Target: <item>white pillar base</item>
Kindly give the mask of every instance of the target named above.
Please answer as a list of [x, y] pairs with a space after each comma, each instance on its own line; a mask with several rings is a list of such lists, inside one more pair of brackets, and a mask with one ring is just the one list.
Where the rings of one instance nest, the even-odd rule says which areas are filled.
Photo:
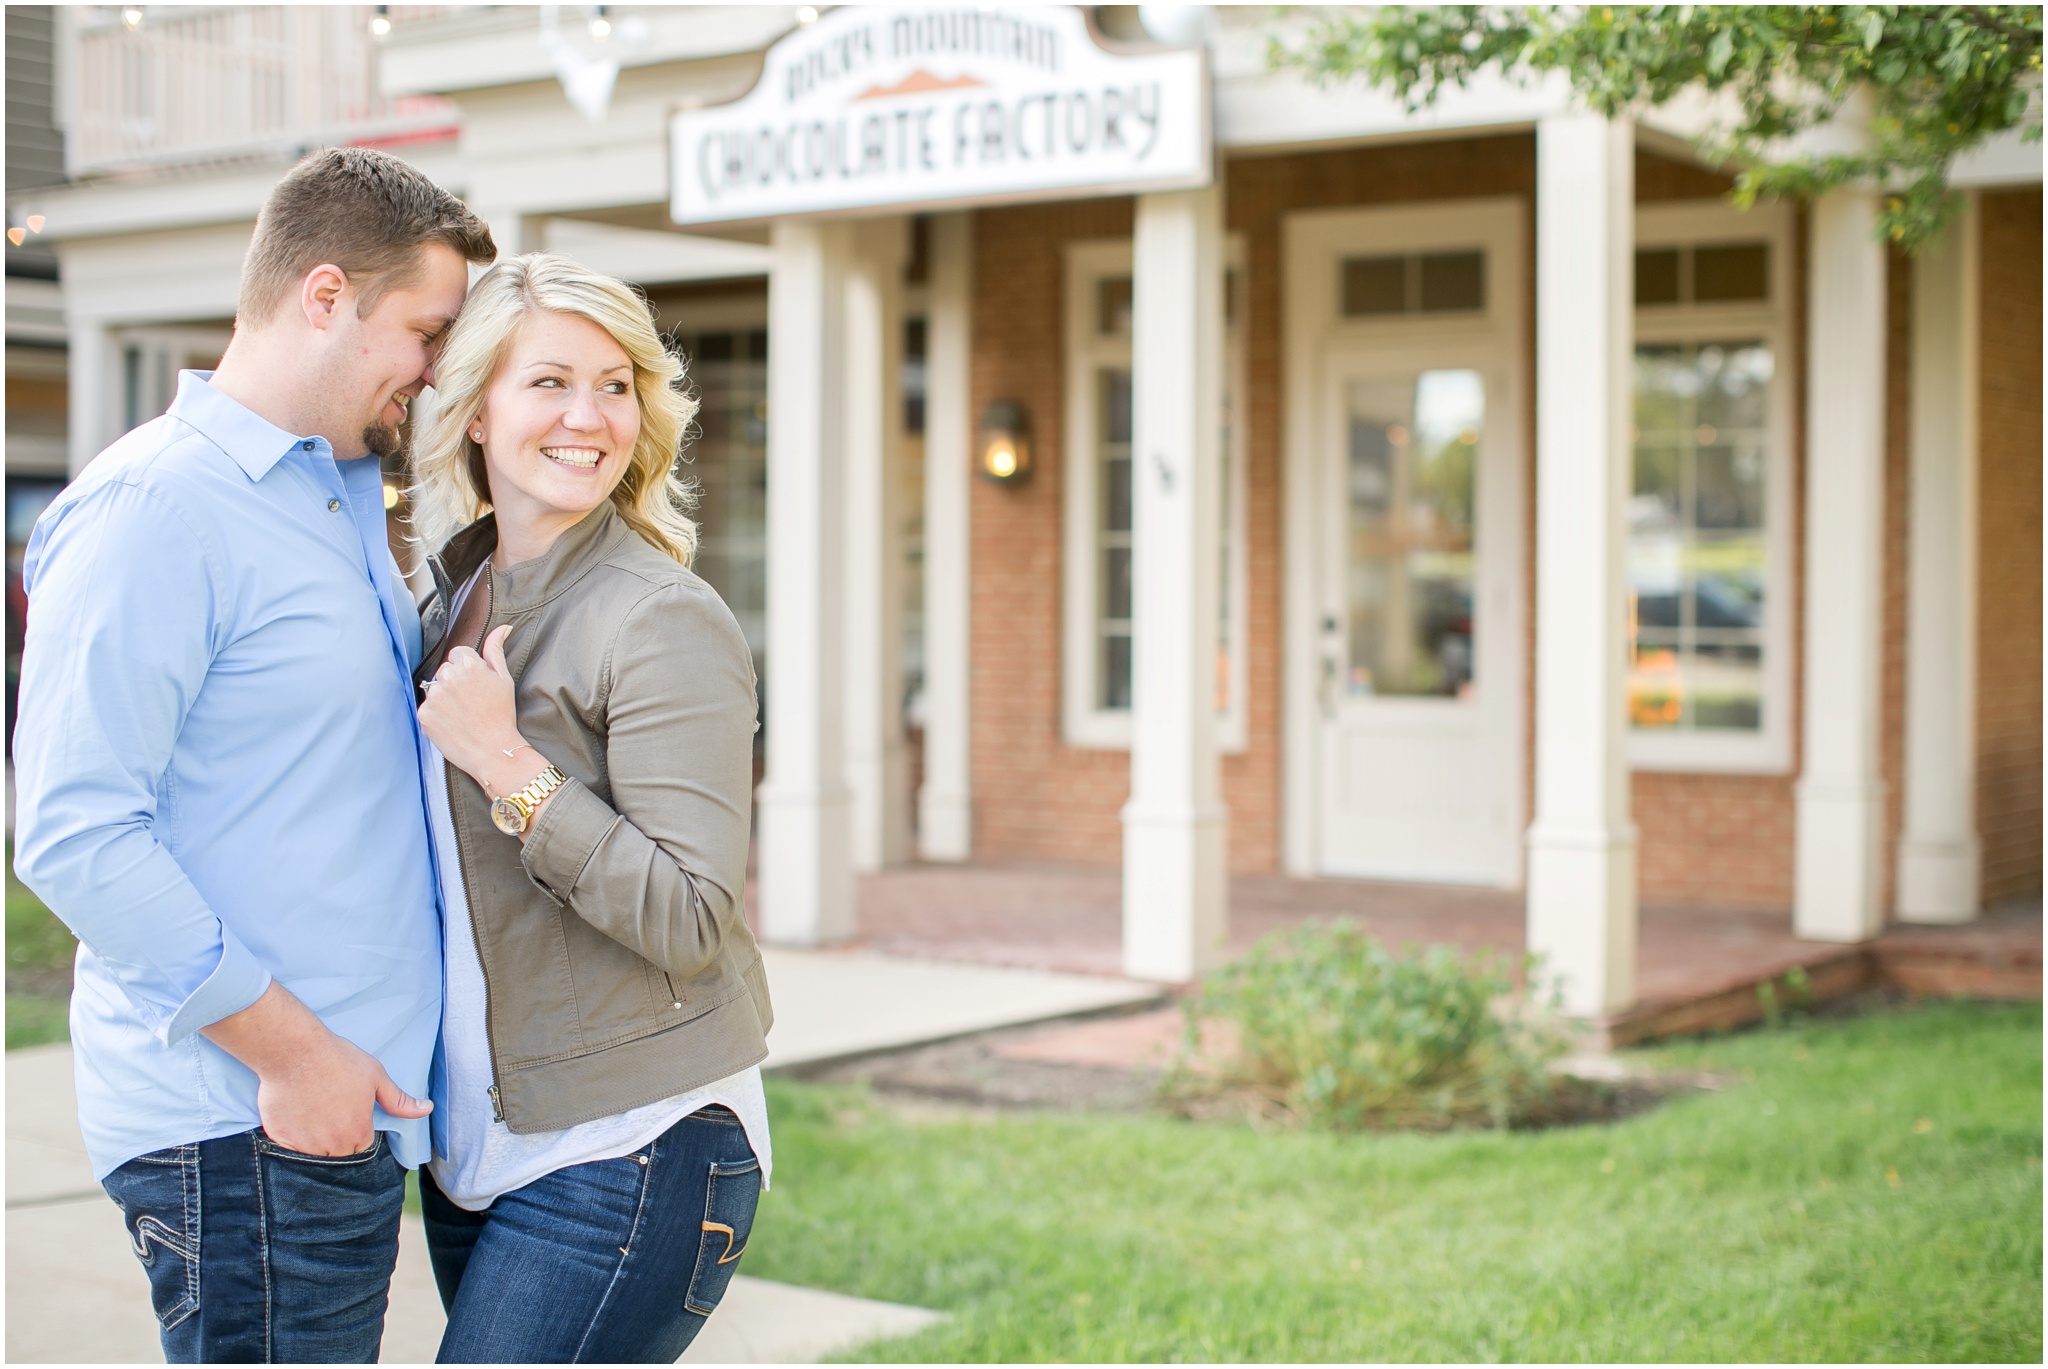
[[[1620, 1010], [1634, 1002], [1637, 947], [1637, 835], [1632, 829], [1621, 833], [1587, 833], [1550, 829], [1539, 824], [1530, 828], [1527, 898], [1528, 950], [1544, 957], [1543, 973], [1560, 979], [1565, 1009], [1575, 1017], [1601, 1017]], [[1604, 916], [1588, 917], [1587, 909], [1604, 909]]]
[[970, 858], [972, 847], [972, 804], [966, 795], [932, 793], [928, 785], [920, 796], [918, 841], [921, 858], [930, 861], [961, 862]]
[[1122, 901], [1123, 968], [1127, 977], [1178, 984], [1191, 981], [1224, 960], [1227, 931], [1227, 810], [1220, 804], [1200, 810], [1142, 810], [1132, 803], [1122, 810], [1124, 838]]
[[1848, 943], [1870, 940], [1883, 929], [1878, 860], [1884, 797], [1883, 784], [1837, 785], [1802, 780], [1796, 788], [1796, 816], [1794, 934], [1802, 939]]
[[1972, 922], [1979, 914], [1979, 890], [1981, 886], [1982, 842], [1974, 837], [1945, 840], [1902, 840], [1899, 852], [1895, 901], [1897, 918], [1904, 923], [1951, 925]]
[[852, 860], [852, 804], [849, 792], [830, 796], [779, 795], [765, 783], [757, 798], [760, 855], [758, 865], [762, 940], [775, 945], [812, 946], [842, 942], [852, 937], [856, 928], [857, 893]]

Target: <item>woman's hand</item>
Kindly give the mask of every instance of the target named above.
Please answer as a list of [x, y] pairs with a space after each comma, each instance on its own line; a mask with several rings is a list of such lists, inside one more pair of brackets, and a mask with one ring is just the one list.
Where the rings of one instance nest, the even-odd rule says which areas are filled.
[[480, 653], [465, 646], [452, 647], [428, 688], [417, 713], [422, 729], [447, 759], [478, 782], [493, 799], [518, 790], [548, 765], [518, 733], [514, 682], [504, 657], [504, 643], [511, 629], [509, 623], [490, 632]]

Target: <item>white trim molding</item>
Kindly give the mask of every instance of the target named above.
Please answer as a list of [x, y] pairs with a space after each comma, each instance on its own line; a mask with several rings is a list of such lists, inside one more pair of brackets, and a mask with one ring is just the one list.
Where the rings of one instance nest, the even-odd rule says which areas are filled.
[[927, 328], [924, 518], [924, 777], [919, 799], [919, 854], [928, 861], [965, 861], [972, 851], [971, 728], [971, 440], [970, 387], [973, 215], [962, 213], [932, 217]]
[[1954, 923], [1972, 920], [1980, 911], [1982, 846], [1975, 819], [1976, 762], [1978, 362], [1979, 232], [1976, 194], [1939, 243], [1914, 258], [1910, 413], [1911, 417], [1903, 826], [1897, 854], [1896, 912], [1902, 922]]

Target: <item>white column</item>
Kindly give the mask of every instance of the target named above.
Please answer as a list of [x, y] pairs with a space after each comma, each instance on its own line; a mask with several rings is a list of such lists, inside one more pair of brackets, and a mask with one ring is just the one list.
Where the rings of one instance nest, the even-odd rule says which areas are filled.
[[1126, 974], [1169, 982], [1190, 980], [1220, 959], [1227, 928], [1226, 828], [1215, 730], [1221, 491], [1220, 413], [1223, 322], [1222, 188], [1138, 196], [1134, 239], [1133, 435], [1134, 565], [1131, 797], [1124, 810], [1123, 959]]
[[1626, 740], [1626, 508], [1631, 486], [1630, 460], [1633, 231], [1633, 133], [1629, 123], [1576, 113], [1542, 120], [1537, 132], [1537, 507], [1535, 817], [1528, 834], [1527, 940], [1562, 980], [1567, 1009], [1581, 1017], [1609, 1014], [1633, 1002], [1637, 928], [1636, 830], [1631, 820]]
[[109, 443], [117, 428], [109, 421], [114, 404], [118, 402], [121, 380], [104, 322], [98, 318], [68, 317], [67, 390], [68, 470], [74, 477]]
[[844, 487], [844, 316], [851, 227], [843, 223], [777, 222], [771, 235], [767, 520], [766, 776], [758, 797], [760, 906], [764, 939], [783, 944], [814, 944], [845, 939], [855, 930], [855, 891], [843, 725]]
[[972, 215], [957, 213], [934, 216], [930, 225], [927, 324], [924, 516], [924, 729], [923, 780], [919, 798], [919, 854], [928, 861], [965, 861], [972, 852], [972, 808], [970, 756], [971, 540], [970, 491], [972, 418], [970, 392]]
[[899, 474], [903, 403], [900, 371], [903, 329], [901, 280], [907, 251], [906, 223], [899, 217], [858, 224], [846, 283], [844, 414], [846, 569], [843, 585], [845, 624], [847, 777], [852, 797], [852, 835], [855, 869], [869, 873], [908, 859], [910, 831], [908, 776], [902, 721], [902, 593]]
[[1884, 788], [1878, 768], [1881, 639], [1886, 295], [1886, 254], [1873, 232], [1879, 203], [1875, 190], [1843, 190], [1821, 197], [1811, 211], [1804, 630], [1803, 765], [1796, 792], [1795, 934], [1810, 939], [1853, 943], [1876, 935], [1884, 922], [1880, 898], [1880, 841]]
[[1974, 197], [1968, 210], [1951, 224], [1943, 241], [1915, 258], [1910, 401], [1911, 423], [1904, 822], [1897, 860], [1897, 915], [1905, 922], [1951, 923], [1973, 920], [1980, 908], [1981, 844], [1975, 825], [1976, 563], [1977, 364], [1976, 359], [1978, 222]]

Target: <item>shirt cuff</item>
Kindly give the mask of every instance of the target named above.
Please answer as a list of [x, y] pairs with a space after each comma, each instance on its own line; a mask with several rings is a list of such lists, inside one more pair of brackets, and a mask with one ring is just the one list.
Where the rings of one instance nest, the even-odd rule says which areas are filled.
[[221, 930], [222, 954], [213, 971], [157, 1030], [156, 1035], [167, 1046], [176, 1045], [194, 1032], [252, 1006], [267, 989], [273, 977], [224, 925]]
[[619, 815], [577, 779], [570, 778], [553, 793], [522, 848], [521, 859], [530, 878], [559, 903], [567, 899], [602, 840], [620, 820]]

